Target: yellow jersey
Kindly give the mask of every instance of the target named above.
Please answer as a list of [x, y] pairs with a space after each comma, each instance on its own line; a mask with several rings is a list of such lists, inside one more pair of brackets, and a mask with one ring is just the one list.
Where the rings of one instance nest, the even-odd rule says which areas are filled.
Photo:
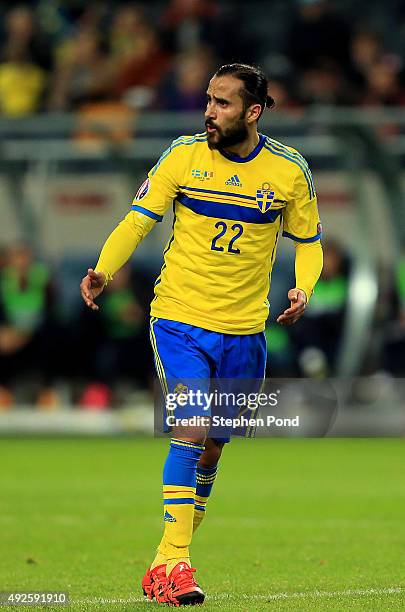
[[269, 311], [268, 297], [271, 273], [280, 233], [298, 242], [314, 242], [320, 239], [320, 225], [315, 191], [311, 174], [305, 159], [295, 150], [261, 134], [258, 145], [246, 158], [227, 152], [208, 148], [206, 132], [192, 136], [182, 136], [172, 142], [149, 173], [147, 179], [140, 188], [132, 204], [132, 209], [160, 222], [171, 204], [174, 212], [173, 231], [164, 250], [164, 262], [155, 286], [155, 296], [151, 305], [151, 316], [174, 320], [222, 333], [237, 334], [249, 334], [263, 331]]

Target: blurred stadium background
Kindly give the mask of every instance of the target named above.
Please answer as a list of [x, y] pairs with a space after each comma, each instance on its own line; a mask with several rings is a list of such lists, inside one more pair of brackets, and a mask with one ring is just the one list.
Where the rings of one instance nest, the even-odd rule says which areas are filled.
[[[306, 315], [296, 327], [287, 330], [272, 323], [285, 304], [287, 291], [293, 281], [293, 246], [281, 240], [270, 296], [271, 314], [268, 330], [269, 374], [282, 377], [369, 377], [359, 392], [366, 403], [376, 389], [384, 388], [401, 413], [404, 397], [393, 381], [405, 376], [405, 93], [405, 1], [287, 0], [258, 1], [176, 0], [165, 2], [121, 2], [69, 0], [38, 0], [21, 4], [3, 1], [0, 12], [0, 432], [33, 431], [108, 433], [151, 430], [152, 423], [153, 362], [147, 335], [149, 306], [171, 222], [170, 214], [144, 241], [127, 267], [119, 273], [103, 295], [98, 315], [86, 310], [79, 299], [79, 282], [89, 266], [94, 265], [104, 239], [126, 212], [135, 192], [158, 157], [174, 137], [204, 130], [203, 113], [207, 80], [218, 65], [232, 60], [260, 64], [271, 77], [270, 91], [277, 102], [277, 111], [264, 114], [260, 130], [298, 149], [308, 160], [314, 174], [324, 231], [325, 269]], [[381, 412], [372, 431], [393, 435], [405, 431], [403, 416], [387, 425]]]

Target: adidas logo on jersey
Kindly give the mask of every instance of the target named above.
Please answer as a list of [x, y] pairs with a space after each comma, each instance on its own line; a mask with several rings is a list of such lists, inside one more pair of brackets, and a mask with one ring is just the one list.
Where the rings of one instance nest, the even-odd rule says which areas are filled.
[[164, 515], [164, 521], [171, 522], [177, 522], [176, 518], [174, 517], [166, 510], [165, 514]]
[[235, 174], [226, 181], [225, 184], [237, 187], [242, 187], [242, 185], [240, 181], [238, 176]]

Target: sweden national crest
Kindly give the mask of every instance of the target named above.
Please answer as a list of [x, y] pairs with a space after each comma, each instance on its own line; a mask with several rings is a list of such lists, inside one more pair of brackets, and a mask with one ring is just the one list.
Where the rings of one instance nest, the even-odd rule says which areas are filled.
[[257, 189], [256, 194], [256, 202], [261, 212], [265, 213], [269, 211], [273, 202], [275, 193], [270, 187], [268, 188], [263, 188]]

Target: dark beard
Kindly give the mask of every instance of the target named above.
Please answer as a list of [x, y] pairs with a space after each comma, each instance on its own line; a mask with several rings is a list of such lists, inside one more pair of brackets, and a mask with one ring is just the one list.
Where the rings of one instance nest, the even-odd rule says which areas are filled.
[[216, 133], [218, 138], [215, 142], [210, 142], [210, 134], [208, 134], [207, 142], [210, 149], [223, 149], [239, 144], [247, 139], [248, 135], [248, 131], [245, 124], [244, 120], [239, 119], [234, 126], [230, 128], [223, 132], [218, 128]]

